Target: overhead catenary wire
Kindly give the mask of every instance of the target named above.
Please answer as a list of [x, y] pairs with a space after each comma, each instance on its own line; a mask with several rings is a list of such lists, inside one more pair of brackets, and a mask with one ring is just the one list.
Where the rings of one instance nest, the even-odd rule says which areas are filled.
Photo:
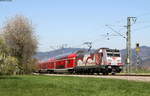
[[[117, 34], [110, 34], [110, 32], [108, 36], [107, 32], [108, 33], [107, 31], [106, 35], [101, 36], [94, 40], [90, 39], [92, 40], [88, 40], [90, 43], [91, 41], [93, 45], [94, 44], [97, 42], [99, 42], [99, 43], [103, 41], [102, 40], [106, 39], [107, 37], [107, 41], [110, 37], [116, 36], [120, 36], [124, 38], [126, 38], [125, 35], [124, 35], [120, 33], [121, 31], [122, 30], [126, 28], [126, 26], [120, 26], [120, 25], [117, 27], [122, 27], [122, 29], [121, 29], [118, 31], [117, 31], [109, 26], [113, 26], [117, 26], [115, 25], [110, 25], [108, 26], [108, 25], [105, 26], [109, 27], [109, 29], [110, 29]], [[79, 48], [83, 46], [84, 46], [83, 43], [84, 42], [88, 41], [86, 40], [84, 40], [84, 41], [83, 40], [81, 44], [78, 44], [70, 47], [74, 48]], [[150, 13], [145, 13], [137, 16], [135, 16], [139, 18], [150, 15]], [[143, 26], [145, 27], [134, 29], [133, 30], [133, 31], [137, 31], [142, 30], [146, 28], [149, 28], [149, 26]], [[115, 23], [122, 23], [123, 19], [122, 17], [121, 19], [116, 21]], [[143, 21], [142, 23], [144, 23]], [[137, 23], [138, 25], [138, 22]], [[140, 22], [139, 21], [139, 23], [140, 23]], [[124, 31], [124, 33], [125, 33], [125, 32]], [[102, 37], [102, 38], [101, 39], [101, 37]], [[100, 42], [99, 41], [100, 39]]]
[[107, 27], [120, 36], [124, 38], [126, 38], [124, 35], [114, 29], [108, 25], [106, 25]]

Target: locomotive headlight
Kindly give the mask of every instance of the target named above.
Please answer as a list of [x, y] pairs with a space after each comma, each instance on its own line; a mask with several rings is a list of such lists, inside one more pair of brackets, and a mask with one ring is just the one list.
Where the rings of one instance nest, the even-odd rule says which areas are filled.
[[107, 67], [111, 69], [111, 66], [109, 66]]
[[123, 69], [124, 68], [120, 66], [119, 69]]
[[108, 62], [112, 62], [112, 60], [110, 59], [108, 59]]
[[117, 60], [117, 62], [121, 62], [121, 60]]

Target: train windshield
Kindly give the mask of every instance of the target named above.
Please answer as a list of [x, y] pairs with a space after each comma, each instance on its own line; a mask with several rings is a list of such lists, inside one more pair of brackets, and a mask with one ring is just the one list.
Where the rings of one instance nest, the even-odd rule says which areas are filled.
[[119, 53], [113, 54], [115, 53], [107, 53], [107, 56], [112, 57], [112, 56], [115, 57], [120, 57], [120, 54]]
[[107, 56], [112, 57], [112, 56], [115, 57], [120, 57], [120, 51], [119, 50], [115, 50], [109, 49], [110, 50], [106, 50], [107, 54]]

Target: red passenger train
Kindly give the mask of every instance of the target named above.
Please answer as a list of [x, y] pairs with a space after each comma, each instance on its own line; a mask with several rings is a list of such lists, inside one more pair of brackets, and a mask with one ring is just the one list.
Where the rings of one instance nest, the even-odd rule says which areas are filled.
[[120, 51], [116, 49], [102, 48], [99, 49], [93, 52], [84, 50], [80, 50], [73, 53], [67, 54], [63, 54], [62, 56], [58, 56], [54, 58], [50, 58], [48, 61], [44, 62], [39, 62], [38, 67], [38, 71], [40, 72], [57, 73], [62, 73], [67, 72], [71, 73], [84, 74], [92, 74], [97, 73], [97, 74], [101, 73], [105, 75], [112, 73], [113, 74], [118, 73], [122, 71], [123, 63], [121, 61]]

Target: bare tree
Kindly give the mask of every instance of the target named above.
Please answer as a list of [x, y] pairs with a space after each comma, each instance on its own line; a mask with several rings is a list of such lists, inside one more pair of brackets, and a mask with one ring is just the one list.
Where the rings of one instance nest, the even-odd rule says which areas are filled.
[[6, 43], [9, 47], [10, 48], [10, 52], [11, 56], [13, 56], [17, 58], [19, 62], [19, 69], [23, 71], [21, 72], [28, 73], [28, 69], [30, 69], [28, 65], [30, 64], [30, 61], [32, 61], [32, 57], [35, 53], [37, 48], [37, 40], [36, 36], [34, 32], [34, 29], [31, 22], [29, 22], [29, 21], [26, 17], [18, 15], [17, 16], [10, 18], [11, 19], [7, 21], [3, 29], [4, 39], [5, 37]]

